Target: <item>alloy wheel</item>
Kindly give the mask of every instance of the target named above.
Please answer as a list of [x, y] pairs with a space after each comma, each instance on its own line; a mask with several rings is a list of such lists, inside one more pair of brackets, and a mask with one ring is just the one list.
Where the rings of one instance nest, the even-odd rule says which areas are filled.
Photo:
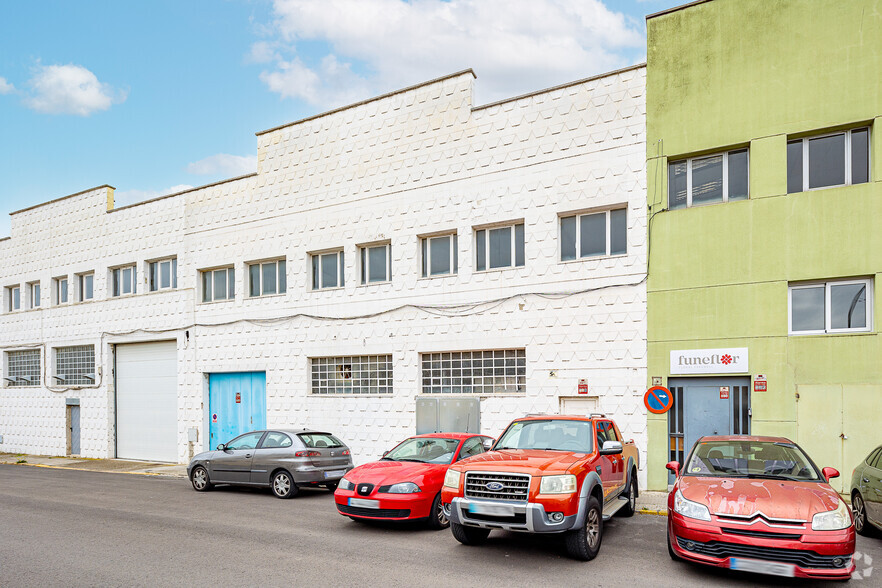
[[291, 483], [290, 479], [287, 474], [281, 473], [274, 478], [273, 483], [273, 489], [277, 496], [283, 496], [287, 495], [290, 491]]
[[593, 549], [598, 545], [600, 536], [600, 516], [598, 510], [593, 509], [588, 512], [586, 519], [586, 532], [588, 544], [591, 549]]
[[859, 533], [863, 530], [864, 520], [864, 504], [860, 495], [855, 495], [852, 502], [852, 507], [855, 529], [855, 531]]
[[207, 481], [207, 477], [206, 472], [202, 467], [197, 468], [193, 474], [193, 478], [192, 482], [194, 486], [197, 490], [202, 490], [206, 487]]
[[438, 507], [436, 513], [437, 520], [440, 527], [446, 527], [449, 521], [447, 516], [445, 515], [443, 507], [439, 500]]

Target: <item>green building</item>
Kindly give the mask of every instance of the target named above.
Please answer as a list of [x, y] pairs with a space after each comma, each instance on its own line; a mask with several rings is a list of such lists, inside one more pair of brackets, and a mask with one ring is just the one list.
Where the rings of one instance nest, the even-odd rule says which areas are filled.
[[648, 358], [649, 383], [669, 386], [676, 401], [669, 414], [649, 415], [648, 488], [665, 489], [669, 480], [664, 463], [682, 459], [696, 439], [705, 434], [745, 433], [786, 436], [802, 445], [820, 466], [835, 466], [843, 475], [833, 486], [847, 490], [853, 468], [882, 438], [882, 318], [876, 292], [882, 265], [882, 0], [704, 0], [647, 17], [647, 166], [649, 207]]

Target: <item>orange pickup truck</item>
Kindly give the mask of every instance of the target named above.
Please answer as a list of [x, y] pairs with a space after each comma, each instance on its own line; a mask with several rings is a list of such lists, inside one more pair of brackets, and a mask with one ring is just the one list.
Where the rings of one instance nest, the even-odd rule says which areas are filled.
[[538, 533], [565, 533], [567, 551], [571, 557], [585, 561], [593, 559], [600, 550], [604, 521], [616, 513], [629, 517], [634, 513], [637, 494], [638, 453], [632, 441], [624, 441], [615, 423], [602, 415], [580, 416], [532, 415], [511, 422], [490, 451], [456, 463], [448, 469], [442, 490], [442, 506], [450, 521], [454, 537], [466, 546], [484, 542], [492, 529]]

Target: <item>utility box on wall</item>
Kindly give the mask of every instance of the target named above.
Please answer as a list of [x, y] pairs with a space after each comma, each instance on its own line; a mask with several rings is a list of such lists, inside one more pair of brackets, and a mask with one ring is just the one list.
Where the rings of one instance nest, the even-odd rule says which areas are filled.
[[416, 400], [416, 434], [422, 434], [438, 432], [453, 432], [480, 433], [480, 399], [475, 397], [457, 398], [450, 399], [442, 398], [423, 397]]

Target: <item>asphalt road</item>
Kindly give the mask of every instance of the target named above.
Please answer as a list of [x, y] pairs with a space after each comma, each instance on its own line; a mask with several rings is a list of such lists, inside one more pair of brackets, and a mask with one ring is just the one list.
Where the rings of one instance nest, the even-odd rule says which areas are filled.
[[[331, 494], [325, 490], [303, 491], [295, 500], [277, 500], [268, 491], [222, 488], [198, 495], [185, 480], [168, 478], [0, 465], [0, 586], [254, 586], [470, 586], [621, 586], [625, 587], [748, 586], [764, 585], [820, 586], [824, 584], [769, 579], [671, 562], [665, 547], [664, 517], [648, 515], [614, 519], [605, 526], [602, 551], [595, 561], [584, 563], [565, 558], [560, 538], [493, 532], [486, 546], [462, 547], [447, 530], [434, 532], [415, 526], [357, 524], [336, 513]], [[865, 580], [852, 580], [853, 587], [882, 585], [882, 539], [859, 538], [858, 550], [873, 557], [878, 573]]]

